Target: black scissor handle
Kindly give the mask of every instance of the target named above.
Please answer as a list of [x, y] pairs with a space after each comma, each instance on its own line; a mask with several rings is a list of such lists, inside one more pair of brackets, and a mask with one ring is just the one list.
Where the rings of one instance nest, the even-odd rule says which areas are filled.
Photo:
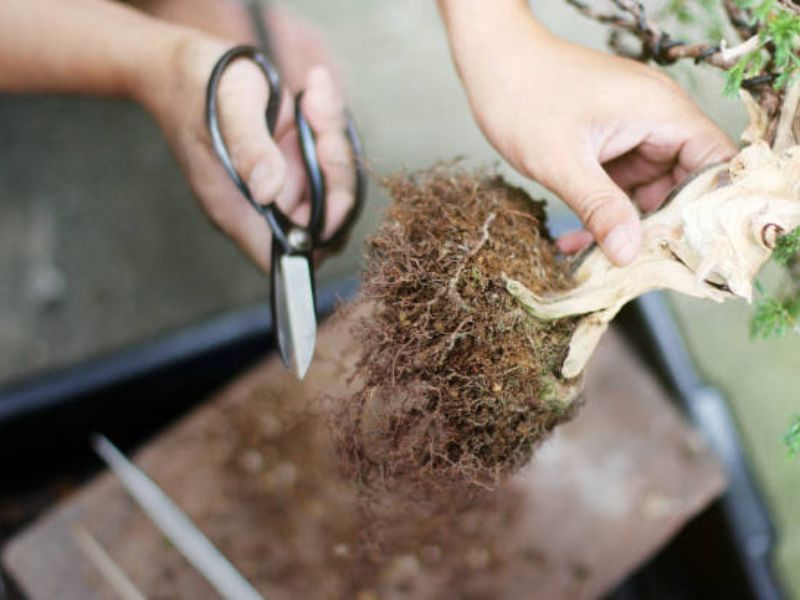
[[218, 114], [218, 106], [217, 93], [222, 76], [227, 67], [235, 60], [239, 58], [247, 58], [253, 61], [261, 70], [269, 83], [269, 96], [265, 114], [266, 123], [269, 133], [273, 136], [276, 125], [281, 96], [281, 84], [278, 72], [272, 63], [264, 53], [251, 46], [237, 46], [227, 51], [217, 62], [212, 71], [207, 88], [206, 101], [206, 120], [214, 150], [229, 175], [249, 203], [262, 214], [266, 208], [256, 202], [249, 188], [239, 174], [234, 165], [228, 148], [221, 133]]
[[363, 152], [363, 145], [351, 115], [347, 112], [345, 134], [349, 143], [355, 174], [353, 206], [339, 228], [327, 239], [321, 239], [325, 224], [325, 216], [326, 187], [324, 174], [319, 163], [314, 133], [301, 109], [302, 91], [295, 99], [295, 117], [301, 152], [310, 189], [311, 205], [311, 213], [308, 229], [313, 238], [316, 247], [335, 246], [342, 241], [359, 215], [364, 203], [366, 184], [366, 170]]
[[302, 252], [293, 241], [290, 234], [304, 234], [313, 247], [330, 246], [336, 247], [342, 242], [363, 207], [366, 187], [366, 174], [362, 144], [350, 114], [347, 115], [346, 134], [351, 150], [355, 173], [354, 203], [343, 223], [328, 239], [322, 239], [325, 222], [326, 187], [324, 174], [319, 163], [315, 135], [301, 108], [302, 92], [295, 99], [295, 118], [300, 148], [308, 181], [311, 201], [311, 211], [308, 224], [304, 226], [293, 223], [272, 203], [265, 206], [256, 201], [247, 185], [237, 171], [221, 132], [218, 115], [217, 91], [224, 71], [237, 58], [248, 58], [258, 65], [269, 83], [270, 91], [265, 117], [269, 134], [274, 134], [281, 98], [281, 84], [278, 72], [266, 53], [250, 46], [237, 46], [228, 51], [219, 59], [211, 73], [207, 90], [206, 105], [206, 119], [214, 150], [229, 175], [250, 205], [266, 219], [276, 239], [287, 253]]
[[302, 110], [301, 105], [304, 94], [302, 91], [295, 98], [295, 118], [300, 148], [309, 187], [311, 206], [310, 218], [307, 227], [315, 245], [319, 245], [325, 224], [325, 211], [326, 189], [325, 178], [318, 159], [315, 135]]
[[348, 111], [346, 117], [346, 128], [345, 132], [350, 146], [355, 172], [354, 192], [353, 206], [340, 227], [327, 240], [321, 240], [319, 245], [337, 250], [345, 243], [352, 226], [360, 215], [365, 202], [367, 185], [367, 177], [366, 164], [364, 156], [363, 144], [354, 120]]

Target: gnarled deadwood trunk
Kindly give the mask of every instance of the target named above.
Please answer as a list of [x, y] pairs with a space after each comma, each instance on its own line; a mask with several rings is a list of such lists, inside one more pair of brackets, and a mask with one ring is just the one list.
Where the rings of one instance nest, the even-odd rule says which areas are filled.
[[[741, 137], [748, 144], [729, 162], [713, 166], [691, 176], [672, 193], [660, 210], [644, 218], [642, 252], [632, 264], [621, 268], [612, 264], [597, 246], [590, 247], [579, 260], [574, 271], [574, 288], [553, 293], [537, 293], [512, 277], [506, 277], [506, 288], [532, 316], [543, 321], [580, 316], [561, 370], [563, 378], [575, 378], [583, 371], [600, 338], [624, 304], [643, 293], [657, 289], [670, 289], [692, 296], [721, 302], [734, 298], [752, 301], [752, 279], [770, 256], [777, 237], [800, 225], [800, 148], [797, 144], [799, 84], [794, 84], [786, 93], [782, 111], [775, 127], [771, 127], [765, 114], [745, 91], [741, 95], [750, 116], [750, 124]], [[772, 138], [771, 146], [764, 140], [770, 133]]]

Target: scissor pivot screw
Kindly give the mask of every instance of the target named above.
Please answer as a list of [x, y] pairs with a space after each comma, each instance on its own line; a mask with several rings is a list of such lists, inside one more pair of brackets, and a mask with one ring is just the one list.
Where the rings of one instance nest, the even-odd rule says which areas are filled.
[[293, 250], [300, 251], [306, 251], [311, 249], [311, 238], [308, 232], [298, 228], [294, 228], [289, 231], [287, 238], [289, 244]]

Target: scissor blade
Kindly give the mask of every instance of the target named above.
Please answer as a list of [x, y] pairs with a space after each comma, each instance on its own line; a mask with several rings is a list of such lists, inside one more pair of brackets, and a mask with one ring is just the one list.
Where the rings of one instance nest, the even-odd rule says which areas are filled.
[[285, 364], [294, 370], [298, 378], [302, 379], [309, 368], [314, 353], [317, 323], [314, 302], [312, 276], [308, 258], [300, 255], [285, 255], [280, 258], [276, 275], [276, 292], [275, 296], [279, 347]]
[[258, 592], [212, 544], [187, 516], [159, 487], [131, 462], [104, 436], [97, 435], [92, 438], [93, 448], [107, 464], [130, 494], [161, 531], [206, 580], [226, 599], [264, 600]]

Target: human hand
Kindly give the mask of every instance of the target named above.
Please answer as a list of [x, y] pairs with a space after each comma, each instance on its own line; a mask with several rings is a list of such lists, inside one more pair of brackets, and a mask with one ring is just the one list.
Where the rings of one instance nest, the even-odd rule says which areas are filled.
[[[230, 179], [212, 148], [205, 121], [205, 90], [213, 65], [231, 45], [196, 32], [184, 31], [158, 76], [141, 82], [137, 97], [158, 121], [178, 160], [194, 193], [214, 224], [231, 237], [246, 254], [265, 271], [270, 269], [271, 233], [265, 220], [252, 209]], [[265, 205], [274, 201], [289, 218], [298, 223], [308, 222], [310, 200], [293, 117], [293, 103], [285, 91], [273, 139], [267, 131], [264, 114], [269, 92], [267, 82], [257, 66], [246, 60], [237, 60], [225, 71], [217, 94], [221, 128], [236, 168], [258, 202]], [[343, 97], [327, 68], [319, 66], [309, 70], [306, 77], [302, 108], [316, 136], [317, 151], [327, 185], [325, 238], [343, 222], [353, 203], [355, 182], [352, 156], [346, 136]]]
[[450, 31], [453, 53], [478, 124], [491, 143], [521, 174], [531, 177], [561, 197], [579, 216], [588, 230], [571, 233], [559, 240], [561, 251], [575, 252], [594, 238], [614, 264], [628, 264], [637, 256], [642, 238], [638, 208], [644, 213], [657, 209], [671, 188], [689, 173], [705, 165], [730, 158], [737, 148], [695, 105], [677, 84], [658, 70], [636, 62], [587, 49], [555, 38], [542, 28], [519, 2], [501, 2], [508, 10], [496, 10], [489, 20], [447, 9], [447, 0], [441, 0]]

